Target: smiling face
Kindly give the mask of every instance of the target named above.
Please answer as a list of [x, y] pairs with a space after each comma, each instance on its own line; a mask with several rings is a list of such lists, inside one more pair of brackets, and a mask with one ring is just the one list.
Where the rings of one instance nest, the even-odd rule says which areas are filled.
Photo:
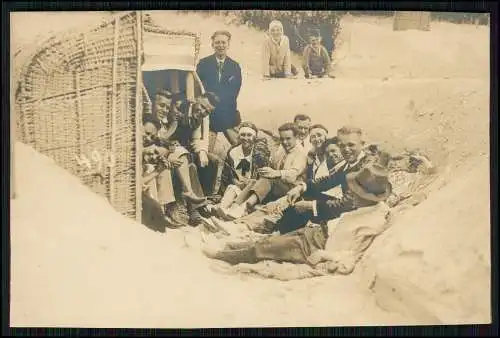
[[292, 130], [284, 130], [279, 132], [280, 140], [280, 142], [283, 147], [287, 152], [291, 150], [296, 146], [297, 140], [297, 139]]
[[322, 149], [323, 146], [326, 140], [326, 134], [324, 130], [320, 128], [313, 128], [310, 132], [310, 140], [311, 144], [314, 148], [315, 151]]
[[165, 119], [169, 113], [171, 108], [172, 100], [162, 95], [156, 95], [155, 100], [154, 108], [154, 112], [157, 118], [161, 120]]
[[256, 137], [255, 133], [250, 130], [248, 129], [250, 128], [242, 128], [239, 132], [239, 141], [244, 149], [249, 149], [254, 145]]
[[154, 139], [158, 131], [155, 125], [156, 124], [150, 123], [152, 122], [148, 122], [144, 124], [143, 129], [143, 138], [144, 146], [148, 146], [154, 143]]
[[312, 36], [309, 38], [309, 42], [313, 47], [318, 48], [320, 46], [321, 42], [321, 38], [317, 36]]
[[335, 144], [330, 144], [326, 147], [325, 151], [328, 158], [331, 159], [334, 164], [336, 164], [342, 161], [343, 157], [339, 147]]
[[363, 148], [364, 143], [362, 139], [360, 134], [354, 132], [352, 133], [339, 133], [338, 136], [339, 140], [338, 144], [342, 155], [346, 162], [351, 163], [355, 163], [357, 159]]
[[302, 140], [304, 140], [309, 134], [309, 129], [311, 125], [311, 121], [308, 119], [304, 119], [306, 120], [296, 120], [295, 123], [297, 127], [298, 137]]
[[213, 37], [212, 42], [212, 47], [214, 50], [217, 57], [222, 58], [226, 56], [227, 54], [228, 48], [229, 50], [230, 41], [229, 37], [223, 34], [218, 34]]
[[283, 31], [281, 27], [277, 26], [273, 26], [269, 31], [270, 36], [275, 40], [279, 40], [282, 36], [283, 35]]
[[213, 108], [207, 98], [203, 97], [199, 97], [198, 99], [197, 97], [197, 101], [193, 106], [192, 114], [193, 118], [198, 119], [196, 120], [202, 119], [209, 115], [213, 110]]

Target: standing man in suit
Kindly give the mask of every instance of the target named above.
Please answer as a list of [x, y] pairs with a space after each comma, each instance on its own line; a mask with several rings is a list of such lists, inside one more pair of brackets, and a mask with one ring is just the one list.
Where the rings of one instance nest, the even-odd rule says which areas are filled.
[[197, 66], [197, 73], [206, 91], [212, 92], [216, 94], [221, 101], [216, 105], [215, 111], [210, 115], [211, 146], [210, 149], [213, 149], [216, 137], [219, 132], [223, 132], [225, 136], [233, 147], [238, 143], [238, 133], [235, 129], [241, 122], [240, 114], [237, 108], [237, 98], [239, 94], [242, 82], [241, 66], [227, 55], [231, 39], [231, 34], [227, 31], [216, 31], [211, 37], [214, 54], [201, 59]]
[[[230, 45], [231, 35], [229, 31], [216, 31], [211, 37], [214, 54], [201, 59], [197, 66], [197, 73], [206, 91], [212, 92], [219, 98], [219, 102], [216, 106], [214, 111], [210, 114], [209, 123], [209, 127], [208, 148], [210, 153], [214, 150], [218, 133], [221, 131], [232, 146], [237, 145], [239, 141], [237, 127], [241, 122], [240, 112], [237, 109], [237, 98], [239, 94], [242, 82], [241, 68], [237, 62], [230, 58], [227, 54]], [[203, 163], [203, 170], [200, 171], [200, 180], [204, 190], [207, 195], [215, 194], [218, 178], [219, 180], [217, 168], [219, 164], [216, 160], [209, 163]]]

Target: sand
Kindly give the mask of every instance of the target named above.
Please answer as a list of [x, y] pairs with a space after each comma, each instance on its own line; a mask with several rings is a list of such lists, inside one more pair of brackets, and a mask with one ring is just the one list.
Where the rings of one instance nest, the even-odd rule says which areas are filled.
[[[260, 81], [259, 47], [263, 33], [244, 26], [230, 28], [233, 34], [231, 55], [242, 64], [244, 78], [239, 103], [243, 116], [266, 128], [274, 129], [297, 113], [305, 113], [334, 130], [344, 124], [354, 124], [364, 128], [368, 139], [394, 151], [410, 148], [423, 149], [439, 167], [439, 177], [426, 200], [416, 207], [398, 214], [392, 227], [377, 239], [353, 274], [346, 277], [325, 277], [288, 282], [224, 275], [211, 270], [215, 263], [203, 256], [196, 247], [196, 235], [173, 230], [161, 235], [116, 214], [106, 201], [98, 197], [50, 160], [22, 144], [16, 144], [16, 199], [11, 201], [11, 326], [155, 327], [321, 326], [326, 325], [368, 325], [430, 323], [482, 323], [490, 321], [489, 200], [488, 164], [489, 98], [489, 27], [435, 23], [430, 32], [409, 31], [393, 32], [391, 21], [357, 18], [343, 20], [342, 44], [336, 51], [335, 79]], [[209, 36], [213, 30], [226, 27], [224, 18], [187, 14], [155, 12], [152, 18], [173, 28], [201, 27], [203, 42], [201, 55], [210, 53]], [[76, 23], [76, 14], [60, 14], [61, 21], [32, 12], [22, 20], [50, 21], [52, 25], [38, 25], [59, 32]], [[23, 25], [17, 32], [23, 44], [32, 41], [35, 35], [49, 33]], [[414, 284], [424, 291], [415, 294]], [[100, 20], [96, 16], [79, 20]]]

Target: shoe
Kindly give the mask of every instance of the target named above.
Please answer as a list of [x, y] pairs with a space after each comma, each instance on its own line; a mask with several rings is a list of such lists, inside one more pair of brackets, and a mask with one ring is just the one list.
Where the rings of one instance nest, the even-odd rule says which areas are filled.
[[171, 224], [174, 227], [178, 227], [187, 226], [187, 218], [183, 214], [181, 210], [179, 210], [179, 206], [176, 202], [172, 202], [165, 205], [164, 210], [164, 216], [167, 222]]
[[197, 208], [198, 211], [202, 217], [207, 218], [208, 218], [212, 216], [211, 207], [210, 209], [208, 205], [202, 205], [202, 206]]
[[189, 214], [189, 225], [195, 227], [201, 224], [202, 224], [203, 220], [201, 219], [203, 218], [196, 208], [195, 210], [191, 210]]
[[182, 224], [182, 223], [176, 221], [168, 215], [164, 215], [164, 218], [166, 223], [166, 227], [172, 229], [177, 229], [186, 226], [186, 224]]
[[183, 192], [182, 195], [185, 200], [194, 204], [200, 204], [207, 201], [205, 197], [200, 197], [196, 196], [193, 192]]

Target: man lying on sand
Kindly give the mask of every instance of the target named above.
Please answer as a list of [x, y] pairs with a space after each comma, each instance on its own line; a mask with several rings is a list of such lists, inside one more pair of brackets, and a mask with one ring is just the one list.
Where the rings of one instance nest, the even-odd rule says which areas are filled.
[[[227, 245], [221, 249], [208, 245], [202, 249], [205, 255], [211, 258], [225, 261], [231, 264], [246, 263], [255, 263], [265, 260], [274, 260], [280, 262], [287, 262], [314, 265], [325, 260], [333, 260], [324, 249], [329, 247], [329, 235], [333, 232], [335, 225], [334, 221], [327, 224], [311, 224], [298, 230], [283, 235], [267, 237], [256, 242]], [[346, 193], [352, 202], [353, 210], [360, 209], [364, 215], [374, 217], [378, 215], [385, 220], [388, 208], [383, 201], [390, 195], [392, 187], [388, 180], [388, 173], [387, 168], [379, 164], [375, 163], [367, 166], [360, 171], [348, 173], [346, 177], [347, 188]], [[334, 271], [334, 266], [329, 268]], [[350, 218], [355, 220], [360, 218]]]

